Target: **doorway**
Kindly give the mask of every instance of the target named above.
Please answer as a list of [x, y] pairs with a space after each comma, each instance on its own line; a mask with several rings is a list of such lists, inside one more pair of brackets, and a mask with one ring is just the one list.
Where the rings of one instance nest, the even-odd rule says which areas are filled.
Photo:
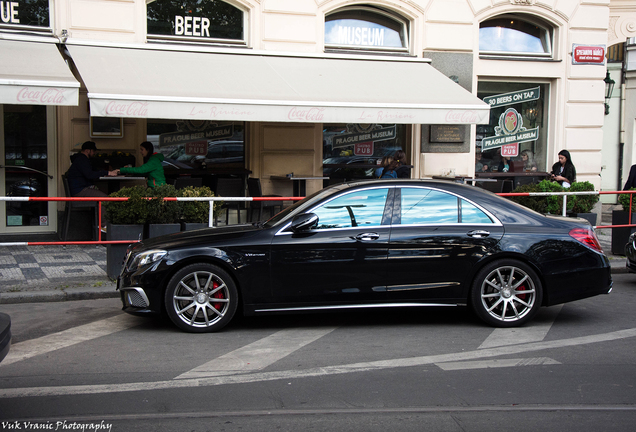
[[[0, 195], [10, 197], [47, 197], [57, 192], [55, 169], [55, 107], [36, 105], [6, 105], [0, 105], [0, 180]], [[48, 233], [57, 231], [57, 202], [19, 201], [0, 202], [0, 231], [7, 234], [30, 233]]]

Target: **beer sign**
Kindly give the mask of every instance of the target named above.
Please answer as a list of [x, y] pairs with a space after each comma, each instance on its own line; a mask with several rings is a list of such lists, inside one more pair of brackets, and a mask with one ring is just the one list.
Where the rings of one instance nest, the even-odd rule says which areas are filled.
[[46, 28], [50, 27], [49, 10], [49, 0], [20, 0], [18, 1], [0, 1], [0, 26], [5, 27], [42, 27]]

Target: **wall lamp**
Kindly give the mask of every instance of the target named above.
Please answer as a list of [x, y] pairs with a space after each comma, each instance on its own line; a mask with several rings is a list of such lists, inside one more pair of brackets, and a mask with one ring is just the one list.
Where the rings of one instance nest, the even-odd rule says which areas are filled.
[[604, 80], [605, 84], [605, 115], [609, 115], [609, 103], [612, 96], [613, 91], [615, 83], [616, 82], [612, 79], [611, 79], [609, 71], [607, 71], [606, 76]]

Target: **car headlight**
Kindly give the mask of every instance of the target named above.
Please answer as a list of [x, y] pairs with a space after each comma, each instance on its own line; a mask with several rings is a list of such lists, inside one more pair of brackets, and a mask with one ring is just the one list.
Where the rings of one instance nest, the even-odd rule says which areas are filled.
[[164, 250], [149, 250], [140, 253], [135, 256], [129, 267], [130, 270], [135, 270], [142, 267], [155, 263], [162, 259], [168, 252]]

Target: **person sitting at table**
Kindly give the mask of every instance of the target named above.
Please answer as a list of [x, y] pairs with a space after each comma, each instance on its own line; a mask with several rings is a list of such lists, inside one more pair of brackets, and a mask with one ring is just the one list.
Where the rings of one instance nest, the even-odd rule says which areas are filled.
[[531, 171], [537, 171], [537, 165], [532, 153], [530, 150], [523, 150], [521, 153], [521, 157], [522, 161], [524, 164], [524, 171], [528, 172]]
[[[109, 176], [113, 176], [117, 174], [116, 170], [111, 171], [103, 170], [93, 170], [90, 160], [98, 152], [95, 142], [87, 141], [82, 144], [82, 150], [71, 157], [71, 165], [66, 174], [67, 179], [71, 196], [76, 197], [107, 197], [105, 193], [95, 187], [95, 183], [100, 177]], [[102, 231], [105, 231], [105, 219], [104, 206], [102, 206], [101, 218], [102, 220]]]
[[565, 188], [569, 188], [576, 180], [576, 170], [571, 160], [570, 153], [566, 150], [561, 150], [558, 154], [560, 160], [552, 166], [551, 177], [552, 180], [557, 182]]
[[488, 172], [489, 170], [489, 162], [485, 159], [482, 157], [482, 153], [481, 150], [477, 150], [475, 154], [475, 172]]
[[118, 170], [119, 173], [124, 174], [141, 174], [148, 176], [147, 185], [152, 188], [166, 184], [165, 176], [162, 164], [164, 158], [163, 154], [154, 152], [154, 145], [150, 142], [147, 141], [140, 144], [140, 150], [144, 163], [141, 167], [123, 167]]
[[407, 164], [406, 155], [403, 150], [397, 150], [393, 156], [394, 161], [397, 163], [397, 167], [396, 172], [398, 178], [411, 178], [411, 170], [412, 166]]

